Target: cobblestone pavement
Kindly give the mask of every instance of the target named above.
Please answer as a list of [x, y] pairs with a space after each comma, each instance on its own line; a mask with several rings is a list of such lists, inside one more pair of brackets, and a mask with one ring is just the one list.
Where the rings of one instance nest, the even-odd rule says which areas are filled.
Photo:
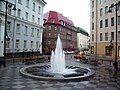
[[10, 64], [6, 66], [8, 67], [2, 68], [0, 70], [0, 90], [120, 90], [120, 72], [116, 73], [114, 73], [114, 70], [112, 66], [100, 65], [102, 66], [91, 66], [88, 64], [81, 64], [81, 63], [76, 61], [74, 58], [69, 55], [67, 55], [66, 58], [66, 65], [70, 65], [83, 66], [91, 68], [95, 70], [96, 71], [94, 77], [93, 77], [86, 79], [77, 80], [71, 81], [49, 81], [39, 80], [28, 78], [26, 78], [20, 75], [19, 72], [20, 68], [24, 67], [25, 65], [20, 63]]

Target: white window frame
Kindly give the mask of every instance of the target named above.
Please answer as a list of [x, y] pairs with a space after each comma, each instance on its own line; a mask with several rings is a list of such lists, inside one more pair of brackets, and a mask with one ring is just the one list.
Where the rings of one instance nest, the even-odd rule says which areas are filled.
[[31, 41], [30, 44], [31, 50], [33, 47], [33, 41]]
[[41, 10], [41, 8], [42, 7], [38, 6], [38, 14], [40, 14]]
[[16, 33], [20, 33], [20, 27], [21, 25], [17, 23], [16, 28]]
[[28, 26], [25, 26], [25, 31], [24, 35], [27, 35], [28, 33]]
[[28, 14], [30, 13], [26, 12], [25, 15], [25, 19], [28, 20]]
[[31, 28], [31, 35], [33, 38], [34, 34], [34, 28]]
[[29, 0], [26, 0], [26, 7], [30, 8], [29, 7]]
[[35, 17], [36, 16], [32, 15], [32, 20], [33, 24], [35, 21]]
[[15, 46], [17, 50], [19, 48], [20, 40], [18, 39], [16, 39], [16, 43]]
[[26, 49], [27, 45], [27, 40], [24, 40], [24, 47], [22, 48]]
[[35, 11], [35, 3], [33, 3], [33, 11]]
[[21, 9], [18, 9], [17, 13], [17, 17], [19, 17], [20, 19], [21, 15]]
[[9, 21], [7, 21], [7, 25], [6, 29], [9, 33], [11, 30], [11, 22]]

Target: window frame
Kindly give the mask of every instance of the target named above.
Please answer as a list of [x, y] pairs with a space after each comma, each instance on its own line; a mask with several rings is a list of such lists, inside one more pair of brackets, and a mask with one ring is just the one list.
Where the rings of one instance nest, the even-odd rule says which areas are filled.
[[108, 33], [106, 31], [105, 36], [105, 41], [108, 41]]
[[105, 55], [108, 56], [112, 56], [112, 51], [109, 46], [105, 46]]
[[111, 26], [114, 26], [114, 17], [112, 17], [111, 20]]
[[100, 28], [103, 28], [103, 20], [101, 20], [100, 23]]

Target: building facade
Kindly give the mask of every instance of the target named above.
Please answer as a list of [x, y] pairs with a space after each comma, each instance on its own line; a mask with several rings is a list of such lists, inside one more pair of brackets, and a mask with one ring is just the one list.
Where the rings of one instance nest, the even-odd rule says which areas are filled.
[[[44, 0], [8, 0], [8, 1], [16, 6], [16, 11], [13, 11], [12, 9], [12, 5], [11, 8], [9, 4], [8, 3], [7, 10], [7, 21], [6, 34], [7, 32], [6, 41], [6, 53], [14, 53], [26, 51], [38, 51], [42, 52], [42, 48], [41, 44], [42, 40], [43, 26], [43, 9], [46, 3]], [[4, 50], [4, 39], [5, 21], [5, 2], [1, 1], [0, 2], [0, 52], [0, 56], [3, 56]]]
[[[90, 24], [91, 24], [90, 31], [90, 43], [91, 53], [95, 54], [97, 54], [95, 55], [100, 54], [104, 55], [108, 57], [113, 57], [115, 56], [115, 52], [117, 52], [118, 55], [116, 55], [120, 57], [120, 4], [118, 4], [117, 9], [117, 19], [118, 19], [116, 22], [116, 10], [115, 12], [116, 7], [108, 8], [112, 5], [117, 3], [120, 2], [120, 0], [90, 0], [91, 4], [90, 11], [91, 11], [90, 15], [91, 19]], [[117, 51], [116, 50], [115, 48], [116, 44], [116, 34], [117, 32]], [[113, 11], [110, 13], [108, 13], [108, 10], [110, 9]], [[117, 21], [117, 25], [118, 31], [116, 32], [116, 23]]]
[[89, 50], [89, 42], [90, 38], [88, 32], [79, 27], [76, 27], [77, 31], [77, 46], [79, 50]]
[[59, 34], [62, 42], [63, 48], [66, 51], [72, 50], [77, 47], [77, 32], [75, 27], [72, 21], [70, 20], [66, 17], [61, 14], [57, 13], [59, 12], [54, 11], [50, 11], [44, 14], [44, 24], [43, 39], [43, 44], [42, 42], [43, 47], [43, 51], [44, 53], [51, 52], [51, 50], [54, 50], [56, 46], [56, 43], [58, 34]]

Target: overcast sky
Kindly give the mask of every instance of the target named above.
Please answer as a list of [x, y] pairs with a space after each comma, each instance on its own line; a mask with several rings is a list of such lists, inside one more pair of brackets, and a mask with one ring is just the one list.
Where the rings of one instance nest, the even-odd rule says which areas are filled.
[[73, 21], [73, 22], [76, 27], [80, 27], [82, 28], [89, 33], [90, 31], [90, 0], [45, 0], [46, 4], [47, 3], [44, 8], [44, 13], [45, 13], [51, 10], [52, 11], [56, 11], [69, 19]]

